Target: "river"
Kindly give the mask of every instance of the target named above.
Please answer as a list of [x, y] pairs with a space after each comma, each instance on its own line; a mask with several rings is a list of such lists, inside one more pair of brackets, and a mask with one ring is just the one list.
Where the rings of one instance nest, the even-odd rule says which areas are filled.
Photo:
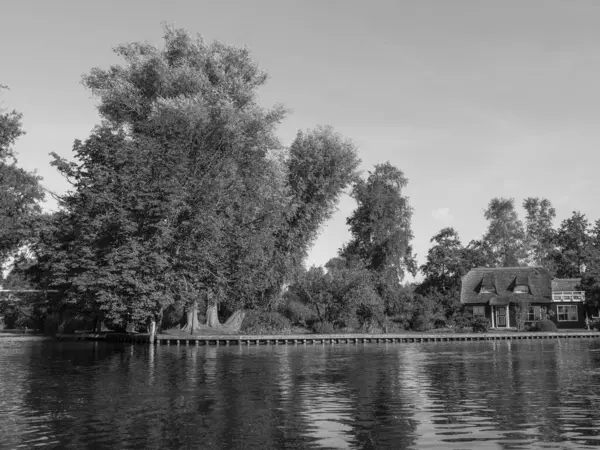
[[303, 448], [480, 449], [597, 448], [600, 444], [600, 341], [586, 339], [554, 339], [550, 340], [276, 346], [189, 347], [110, 344], [99, 342], [58, 342], [37, 337], [0, 335], [0, 448], [120, 449], [125, 448], [162, 449], [268, 449]]

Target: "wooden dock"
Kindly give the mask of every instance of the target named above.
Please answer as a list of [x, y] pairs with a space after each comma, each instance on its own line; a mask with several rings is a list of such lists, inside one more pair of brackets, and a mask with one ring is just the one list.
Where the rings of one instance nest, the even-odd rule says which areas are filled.
[[[178, 336], [162, 334], [156, 335], [153, 343], [157, 345], [167, 345], [200, 346], [213, 345], [217, 346], [240, 345], [254, 346], [261, 345], [294, 345], [366, 344], [397, 343], [471, 341], [552, 339], [565, 338], [600, 338], [600, 332], [594, 331], [580, 330], [582, 331], [548, 332], [516, 332], [460, 333], [413, 333], [391, 334], [307, 334], [285, 335], [214, 335]], [[65, 334], [56, 336], [58, 340], [90, 340], [112, 342], [143, 343], [147, 344], [151, 343], [149, 334], [135, 333], [79, 333], [77, 334]]]

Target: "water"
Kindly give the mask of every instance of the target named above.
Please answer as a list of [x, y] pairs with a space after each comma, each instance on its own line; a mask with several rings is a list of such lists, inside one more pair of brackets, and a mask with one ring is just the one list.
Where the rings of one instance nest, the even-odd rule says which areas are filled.
[[599, 448], [600, 442], [600, 341], [571, 339], [523, 341], [501, 341], [297, 346], [223, 347], [177, 347], [76, 342], [57, 342], [34, 337], [0, 336], [0, 448], [87, 448], [202, 449], [367, 448], [480, 449]]

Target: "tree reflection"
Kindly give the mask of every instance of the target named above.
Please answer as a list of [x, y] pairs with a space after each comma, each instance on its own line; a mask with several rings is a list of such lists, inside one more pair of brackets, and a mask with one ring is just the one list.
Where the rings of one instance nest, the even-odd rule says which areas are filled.
[[61, 448], [135, 447], [140, 448], [340, 448], [413, 448], [446, 447], [477, 448], [484, 442], [493, 442], [500, 447], [508, 447], [515, 442], [534, 447], [544, 442], [597, 443], [600, 414], [595, 406], [600, 398], [600, 343], [580, 340], [547, 340], [537, 341], [461, 343], [316, 346], [207, 347], [139, 346], [98, 343], [45, 342], [27, 347], [27, 365], [18, 366], [21, 376], [4, 382], [20, 400], [10, 400], [6, 391], [2, 391], [3, 404], [9, 404], [15, 421], [1, 429], [12, 432], [9, 442], [12, 447], [47, 437]]

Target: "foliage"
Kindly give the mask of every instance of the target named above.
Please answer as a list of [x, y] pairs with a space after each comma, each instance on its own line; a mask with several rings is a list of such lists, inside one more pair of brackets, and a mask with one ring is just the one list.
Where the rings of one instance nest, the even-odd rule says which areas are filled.
[[531, 305], [531, 303], [527, 300], [520, 299], [520, 300], [516, 305], [516, 309], [515, 314], [517, 331], [521, 331], [525, 330], [526, 323]]
[[385, 325], [392, 328], [396, 327], [403, 330], [410, 328], [410, 324], [415, 307], [415, 285], [407, 284], [403, 286], [386, 285], [382, 295], [384, 302], [384, 308], [385, 317], [390, 319], [391, 323]]
[[[48, 299], [46, 294], [42, 293], [19, 292], [0, 293], [0, 317], [4, 317], [4, 320], [6, 328], [22, 328], [27, 327], [31, 329], [43, 329], [43, 322], [48, 312]], [[3, 283], [3, 288], [9, 290], [30, 290], [33, 288], [20, 270], [16, 269], [11, 271]]]
[[75, 188], [61, 199], [62, 214], [57, 218], [58, 242], [42, 269], [53, 273], [53, 284], [64, 291], [66, 304], [80, 311], [100, 312], [114, 324], [143, 323], [150, 317], [160, 318], [166, 307], [176, 303], [191, 311], [203, 296], [209, 297], [208, 308], [218, 304], [229, 311], [267, 307], [300, 264], [322, 224], [331, 214], [342, 191], [353, 178], [359, 162], [354, 145], [326, 127], [300, 133], [289, 150], [283, 149], [274, 132], [286, 113], [280, 105], [268, 110], [257, 105], [257, 89], [266, 82], [266, 74], [251, 60], [248, 50], [191, 37], [186, 31], [166, 27], [163, 50], [142, 42], [118, 46], [115, 52], [125, 60], [125, 65], [93, 70], [82, 79], [98, 100], [103, 122], [84, 143], [76, 141], [74, 148], [76, 163], [55, 157], [54, 164]]
[[340, 328], [346, 327], [358, 320], [360, 326], [373, 321], [379, 321], [383, 320], [384, 305], [375, 288], [375, 278], [372, 272], [357, 261], [349, 261], [345, 266], [331, 267], [327, 272], [321, 267], [312, 267], [290, 288], [297, 297], [304, 303], [314, 308], [320, 321], [329, 322]]
[[481, 317], [476, 317], [472, 319], [471, 323], [472, 329], [474, 333], [483, 333], [488, 332], [490, 324], [489, 320], [487, 318]]
[[454, 289], [460, 285], [460, 279], [466, 274], [465, 265], [463, 261], [463, 248], [457, 232], [453, 228], [449, 227], [443, 229], [430, 239], [432, 245], [429, 250], [427, 256], [426, 263], [420, 267], [421, 272], [425, 275], [424, 285], [429, 285], [434, 286], [442, 292], [447, 292]]
[[526, 233], [525, 238], [525, 244], [527, 253], [527, 257], [526, 261], [528, 265], [544, 267], [553, 272], [554, 268], [550, 257], [554, 246], [555, 231], [553, 228], [553, 222], [556, 216], [556, 212], [549, 200], [544, 198], [536, 198], [530, 197], [523, 200], [523, 207], [526, 211], [525, 226]]
[[544, 319], [546, 320], [544, 320], [536, 321], [533, 328], [532, 327], [532, 331], [547, 331], [552, 332], [557, 331], [557, 327], [555, 323], [553, 321]]
[[438, 328], [446, 326], [446, 319], [441, 302], [437, 299], [430, 295], [424, 296], [417, 294], [415, 294], [412, 315], [410, 322], [410, 328], [416, 331], [428, 331], [433, 328]]
[[335, 329], [333, 324], [329, 322], [328, 322], [319, 321], [314, 324], [312, 328], [314, 333], [319, 334], [330, 334], [334, 333]]
[[526, 257], [524, 245], [525, 233], [522, 222], [519, 219], [514, 204], [514, 199], [497, 198], [493, 198], [489, 203], [484, 215], [485, 219], [489, 221], [488, 229], [483, 239], [490, 248], [494, 266], [499, 267], [505, 267], [518, 266]]
[[556, 233], [555, 240], [556, 248], [551, 256], [556, 267], [556, 277], [561, 278], [573, 278], [583, 276], [583, 268], [589, 256], [590, 242], [590, 224], [585, 215], [574, 210], [573, 215], [563, 221]]
[[318, 320], [315, 309], [295, 298], [289, 298], [278, 307], [278, 312], [290, 320], [292, 325], [306, 326], [310, 323]]
[[[40, 183], [41, 177], [18, 166], [13, 146], [17, 139], [24, 134], [22, 127], [22, 114], [15, 111], [6, 111], [0, 107], [0, 269], [6, 260], [20, 247], [30, 242], [34, 236], [37, 223], [37, 218], [41, 212], [40, 204], [44, 198], [44, 193]], [[0, 90], [4, 87], [0, 86]]]
[[471, 314], [460, 313], [454, 316], [453, 321], [453, 328], [455, 332], [462, 332], [468, 329], [472, 332], [473, 322], [473, 318]]
[[249, 311], [242, 324], [241, 331], [246, 334], [277, 334], [290, 332], [291, 328], [291, 324], [289, 320], [278, 312]]
[[366, 180], [360, 179], [354, 184], [351, 195], [357, 201], [357, 207], [347, 220], [351, 235], [350, 242], [341, 250], [340, 255], [348, 259], [356, 258], [363, 262], [367, 269], [379, 275], [384, 283], [397, 283], [402, 281], [406, 272], [416, 275], [416, 263], [410, 242], [413, 237], [411, 226], [412, 209], [406, 196], [402, 195], [402, 189], [406, 187], [408, 181], [402, 172], [388, 162], [376, 165], [374, 171], [370, 172]]
[[595, 319], [590, 321], [589, 322], [589, 327], [591, 330], [598, 331], [600, 330], [600, 319]]

